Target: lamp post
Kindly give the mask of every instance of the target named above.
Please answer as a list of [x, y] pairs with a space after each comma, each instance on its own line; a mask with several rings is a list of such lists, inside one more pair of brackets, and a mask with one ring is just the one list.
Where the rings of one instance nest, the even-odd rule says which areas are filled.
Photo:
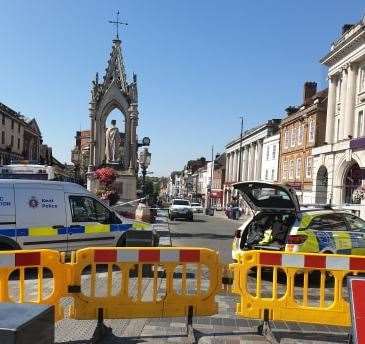
[[140, 152], [139, 157], [139, 162], [142, 172], [142, 190], [143, 196], [147, 196], [145, 194], [145, 180], [147, 172], [148, 166], [150, 165], [151, 159], [151, 153], [149, 152], [147, 147], [144, 147], [142, 151]]

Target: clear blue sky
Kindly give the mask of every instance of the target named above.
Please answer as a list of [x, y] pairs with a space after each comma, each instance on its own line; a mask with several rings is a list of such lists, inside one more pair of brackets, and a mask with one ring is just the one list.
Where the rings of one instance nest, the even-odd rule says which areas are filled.
[[107, 21], [113, 18], [116, 10], [120, 10], [122, 20], [128, 21], [129, 26], [121, 32], [125, 62], [129, 79], [134, 71], [138, 74], [140, 102], [140, 117], [139, 136], [151, 136], [152, 170], [156, 175], [166, 175], [175, 169], [181, 169], [187, 160], [210, 154], [210, 146], [214, 144], [216, 151], [223, 151], [225, 143], [240, 133], [239, 115], [245, 115], [245, 127], [249, 128], [269, 118], [282, 117], [285, 107], [301, 103], [302, 87], [305, 80], [317, 81], [320, 87], [326, 87], [326, 69], [317, 62], [329, 49], [330, 43], [339, 36], [342, 24], [356, 22], [365, 14], [365, 6], [361, 1], [325, 0], [318, 1], [268, 0], [261, 1], [173, 0], [140, 0], [106, 1], [94, 0], [32, 1], [4, 0], [1, 5], [0, 18], [0, 101], [26, 115], [35, 116], [42, 130], [45, 142], [53, 147], [55, 156], [62, 161], [69, 161], [76, 130], [89, 128], [88, 107], [91, 81], [97, 71], [103, 75], [115, 30]]

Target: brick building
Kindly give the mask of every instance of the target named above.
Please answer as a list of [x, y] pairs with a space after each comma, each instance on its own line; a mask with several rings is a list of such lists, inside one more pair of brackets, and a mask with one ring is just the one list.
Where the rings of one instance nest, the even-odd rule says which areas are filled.
[[0, 164], [9, 164], [16, 161], [30, 161], [34, 163], [48, 163], [52, 160], [51, 158], [52, 152], [51, 148], [43, 144], [42, 135], [38, 125], [35, 119], [24, 116], [2, 103], [0, 103]]
[[313, 163], [312, 148], [323, 145], [325, 140], [327, 101], [327, 89], [317, 92], [317, 84], [314, 82], [307, 82], [304, 84], [303, 97], [303, 104], [299, 107], [293, 107], [291, 106], [286, 109], [287, 113], [287, 117], [283, 119], [280, 125], [280, 146], [279, 167], [280, 175], [279, 179], [281, 183], [288, 184], [296, 189], [300, 201], [304, 203], [312, 203], [312, 169]]

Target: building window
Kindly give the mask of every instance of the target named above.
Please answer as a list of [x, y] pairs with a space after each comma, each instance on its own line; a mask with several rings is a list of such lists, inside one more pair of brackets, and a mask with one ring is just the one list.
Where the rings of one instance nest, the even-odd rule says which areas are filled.
[[271, 146], [267, 145], [266, 150], [266, 160], [269, 160], [270, 147]]
[[303, 125], [299, 125], [298, 130], [298, 145], [301, 145], [303, 142], [303, 136], [304, 130]]
[[271, 179], [273, 182], [274, 178], [275, 171], [273, 168], [271, 171]]
[[15, 136], [11, 135], [11, 147], [15, 146], [14, 145], [14, 137]]
[[291, 147], [295, 147], [296, 137], [296, 129], [294, 128], [292, 128], [291, 133]]
[[314, 142], [315, 134], [315, 121], [313, 120], [312, 119], [309, 123], [308, 137], [308, 141], [310, 142]]
[[20, 134], [21, 130], [21, 125], [22, 124], [18, 123], [18, 131]]
[[288, 148], [289, 146], [289, 133], [287, 129], [284, 134], [284, 148]]
[[2, 125], [5, 125], [5, 115], [2, 115]]
[[300, 179], [301, 177], [301, 158], [298, 158], [296, 162], [296, 179]]
[[294, 160], [291, 160], [290, 163], [289, 178], [290, 179], [294, 179]]
[[5, 142], [5, 133], [6, 132], [2, 131], [1, 140], [1, 142], [4, 146]]
[[11, 124], [11, 128], [13, 131], [14, 127], [14, 120], [12, 120]]
[[312, 178], [312, 162], [313, 158], [310, 156], [308, 156], [306, 160], [306, 178]]
[[17, 146], [19, 150], [20, 148], [20, 138], [18, 138], [17, 142]]
[[276, 144], [273, 145], [272, 156], [273, 161], [276, 157], [276, 147], [277, 149]]
[[265, 172], [265, 180], [269, 179], [268, 178], [268, 169], [266, 169]]
[[359, 111], [358, 116], [358, 121], [357, 136], [360, 137], [364, 136], [364, 120], [363, 111]]
[[288, 162], [286, 161], [284, 161], [282, 167], [282, 178], [283, 180], [288, 179]]

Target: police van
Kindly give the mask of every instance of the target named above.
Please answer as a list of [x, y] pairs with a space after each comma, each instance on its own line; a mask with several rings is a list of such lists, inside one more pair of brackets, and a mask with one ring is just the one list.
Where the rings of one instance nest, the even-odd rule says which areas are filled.
[[52, 181], [41, 181], [10, 179], [0, 180], [0, 250], [45, 248], [68, 251], [90, 246], [158, 246], [158, 237], [152, 226], [134, 222], [121, 217], [94, 195], [81, 186], [73, 183]]

